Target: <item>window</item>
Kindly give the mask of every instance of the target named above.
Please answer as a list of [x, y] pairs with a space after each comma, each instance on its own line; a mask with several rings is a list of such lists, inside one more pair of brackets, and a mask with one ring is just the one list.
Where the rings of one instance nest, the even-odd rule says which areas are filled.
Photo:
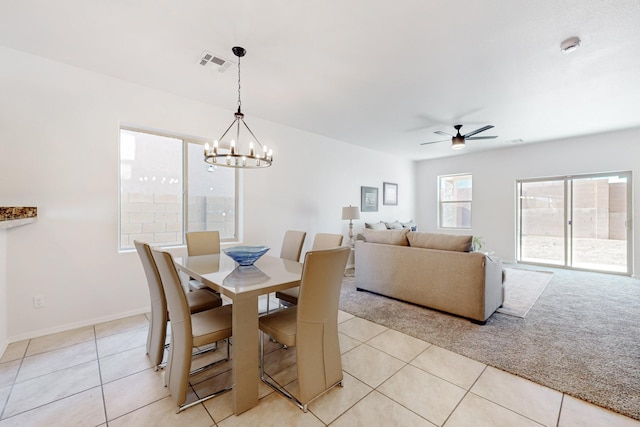
[[472, 181], [472, 175], [466, 174], [464, 175], [458, 175], [442, 176], [438, 178], [439, 184], [438, 197], [439, 195], [439, 214], [438, 219], [440, 228], [458, 228], [467, 229], [471, 228]]
[[630, 275], [633, 261], [632, 198], [632, 172], [617, 172], [518, 180], [517, 221], [517, 262], [561, 266], [567, 268], [619, 273]]
[[151, 244], [168, 246], [184, 244], [184, 234], [188, 231], [219, 230], [222, 241], [235, 240], [237, 235], [237, 211], [236, 206], [237, 182], [236, 169], [209, 166], [202, 160], [203, 147], [198, 141], [128, 129], [120, 129], [120, 199], [119, 250], [133, 249], [133, 240], [140, 240]]
[[199, 144], [189, 143], [188, 148], [188, 193], [188, 212], [187, 231], [196, 231], [219, 230], [221, 240], [232, 240], [236, 238], [236, 169], [209, 165], [203, 161], [203, 146]]

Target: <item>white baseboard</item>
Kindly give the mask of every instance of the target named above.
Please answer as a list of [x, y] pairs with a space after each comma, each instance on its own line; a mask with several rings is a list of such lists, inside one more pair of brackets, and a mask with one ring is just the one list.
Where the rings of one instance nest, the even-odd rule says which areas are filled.
[[86, 320], [36, 331], [34, 331], [9, 337], [7, 343], [5, 343], [0, 356], [4, 353], [8, 344], [52, 334], [62, 332], [106, 322], [140, 314], [142, 314], [150, 312], [150, 307], [146, 307], [126, 312], [119, 313]]

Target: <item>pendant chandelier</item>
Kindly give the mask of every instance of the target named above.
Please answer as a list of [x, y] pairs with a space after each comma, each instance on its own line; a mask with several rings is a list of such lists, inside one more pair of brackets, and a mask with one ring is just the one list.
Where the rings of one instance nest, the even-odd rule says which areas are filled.
[[[215, 140], [211, 148], [207, 142], [204, 151], [204, 161], [212, 165], [240, 168], [262, 168], [271, 166], [273, 158], [271, 150], [261, 144], [247, 125], [244, 120], [244, 115], [241, 110], [240, 58], [246, 55], [246, 50], [241, 47], [232, 47], [233, 54], [238, 57], [238, 106], [237, 110], [234, 114], [235, 119], [218, 140]], [[248, 144], [248, 150], [243, 152], [240, 143], [240, 134], [243, 125], [253, 139]], [[221, 146], [227, 134], [235, 126], [236, 138], [231, 140], [228, 144], [228, 148]], [[257, 151], [253, 141], [257, 143]]]

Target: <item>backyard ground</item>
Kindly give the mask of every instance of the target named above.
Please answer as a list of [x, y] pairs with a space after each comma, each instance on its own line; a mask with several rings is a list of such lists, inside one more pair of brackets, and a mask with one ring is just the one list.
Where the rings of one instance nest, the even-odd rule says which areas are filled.
[[[572, 266], [580, 268], [619, 272], [625, 272], [627, 263], [627, 242], [623, 240], [582, 238], [575, 238], [572, 256]], [[522, 261], [563, 265], [564, 238], [560, 237], [542, 236], [530, 236], [522, 237]]]

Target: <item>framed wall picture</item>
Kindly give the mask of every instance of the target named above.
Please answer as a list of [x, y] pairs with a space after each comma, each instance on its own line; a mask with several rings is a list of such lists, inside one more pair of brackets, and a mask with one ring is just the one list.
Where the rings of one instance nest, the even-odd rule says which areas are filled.
[[378, 212], [378, 187], [369, 187], [361, 186], [361, 212]]
[[398, 205], [398, 185], [394, 183], [383, 182], [383, 205]]

